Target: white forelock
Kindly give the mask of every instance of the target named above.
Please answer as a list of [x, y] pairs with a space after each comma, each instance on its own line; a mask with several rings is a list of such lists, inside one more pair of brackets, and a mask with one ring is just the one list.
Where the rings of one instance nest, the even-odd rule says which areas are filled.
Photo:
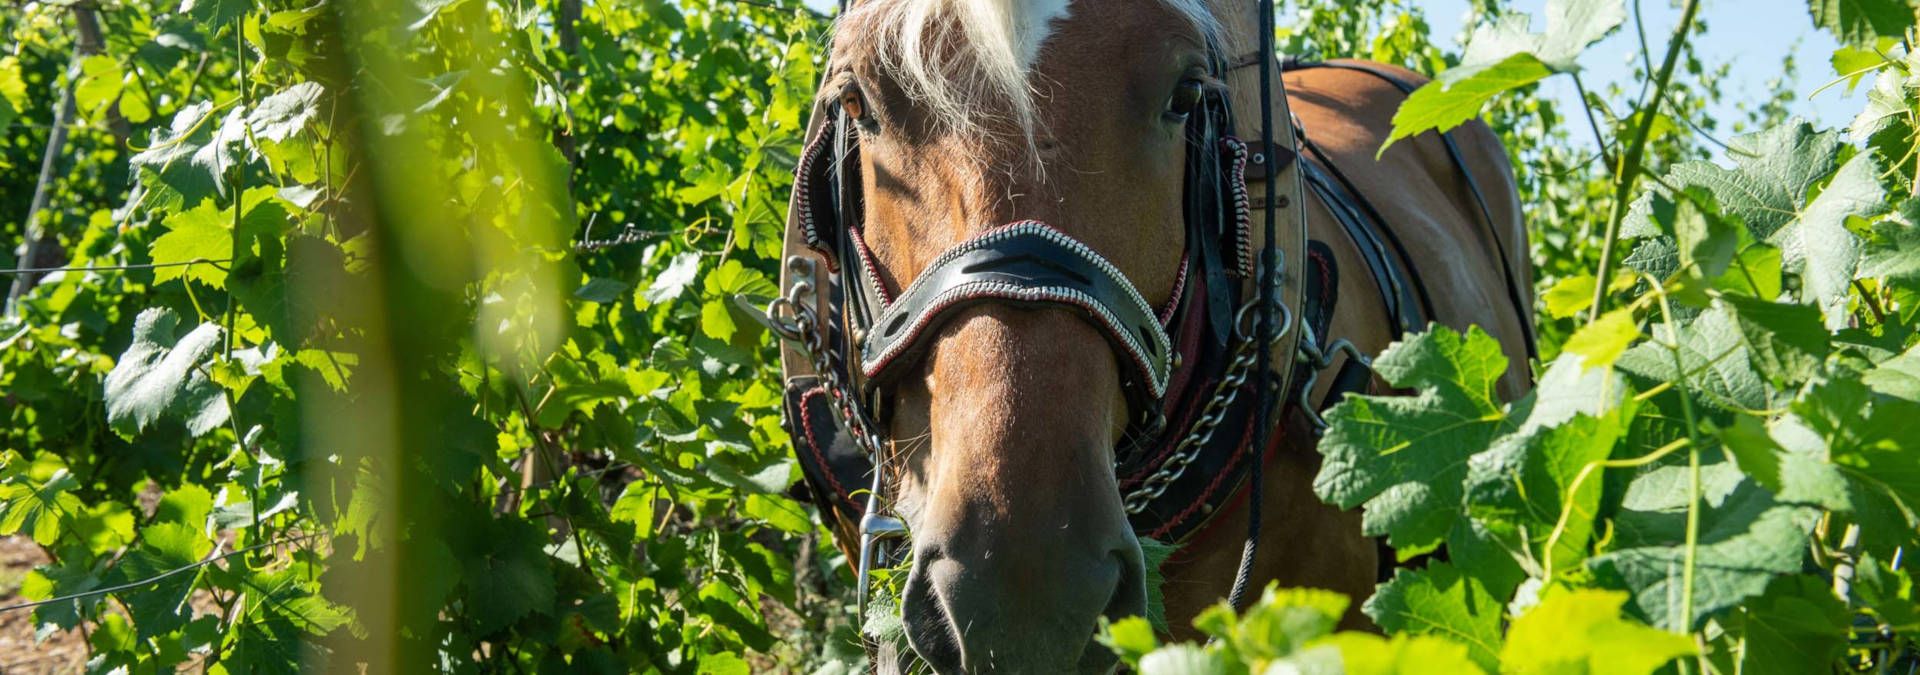
[[[852, 13], [863, 15], [862, 24], [873, 27], [881, 62], [909, 95], [917, 98], [945, 128], [960, 131], [977, 130], [982, 119], [1009, 118], [1032, 141], [1035, 131], [1035, 93], [1030, 74], [1057, 21], [1069, 15], [1072, 0], [872, 0], [855, 4]], [[1204, 0], [1160, 0], [1184, 19], [1209, 43], [1216, 43], [1219, 27]]]

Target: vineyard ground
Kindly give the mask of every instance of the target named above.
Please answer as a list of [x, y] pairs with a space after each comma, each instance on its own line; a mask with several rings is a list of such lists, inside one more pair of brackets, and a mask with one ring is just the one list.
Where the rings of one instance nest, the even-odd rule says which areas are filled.
[[[37, 675], [47, 673], [69, 673], [81, 671], [87, 658], [85, 637], [79, 629], [56, 633], [43, 642], [36, 643], [31, 611], [15, 611], [0, 614], [0, 675]], [[36, 566], [50, 562], [45, 553], [26, 536], [0, 537], [0, 606], [8, 606], [22, 602], [21, 585], [27, 573]]]

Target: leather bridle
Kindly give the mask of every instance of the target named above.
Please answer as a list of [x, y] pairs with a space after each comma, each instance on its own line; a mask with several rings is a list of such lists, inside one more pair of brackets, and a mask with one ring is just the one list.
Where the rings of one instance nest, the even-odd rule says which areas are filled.
[[[785, 294], [765, 310], [767, 325], [799, 348], [805, 368], [789, 357], [788, 425], [816, 493], [828, 493], [821, 510], [859, 521], [859, 600], [863, 617], [872, 568], [889, 557], [886, 542], [906, 536], [906, 525], [892, 514], [886, 498], [888, 443], [882, 432], [888, 388], [914, 369], [939, 327], [963, 308], [987, 304], [1064, 309], [1100, 331], [1115, 353], [1130, 409], [1129, 446], [1114, 449], [1127, 513], [1141, 535], [1178, 538], [1192, 533], [1235, 486], [1219, 489], [1228, 467], [1245, 466], [1251, 522], [1232, 598], [1237, 603], [1247, 582], [1259, 533], [1260, 475], [1277, 399], [1293, 394], [1293, 357], [1273, 369], [1269, 353], [1317, 348], [1294, 331], [1305, 288], [1297, 273], [1287, 270], [1287, 253], [1305, 256], [1305, 224], [1297, 206], [1303, 194], [1297, 170], [1279, 178], [1297, 157], [1274, 57], [1227, 61], [1215, 55], [1211, 74], [1223, 80], [1242, 65], [1259, 65], [1260, 141], [1252, 146], [1234, 137], [1233, 92], [1210, 91], [1186, 124], [1185, 219], [1186, 251], [1168, 307], [1153, 308], [1130, 280], [1091, 247], [1047, 223], [1029, 220], [1003, 224], [950, 248], [903, 288], [887, 287], [864, 238], [858, 131], [838, 101], [820, 102], [812, 135], [796, 167], [788, 243], [807, 249], [788, 258], [782, 282]], [[865, 505], [851, 509], [853, 497], [823, 455], [843, 440], [868, 461]], [[1263, 235], [1257, 251], [1248, 180], [1265, 182]], [[1261, 55], [1273, 55], [1272, 0], [1261, 0]], [[1177, 483], [1190, 503], [1168, 504], [1161, 499]], [[815, 412], [830, 409], [833, 429], [815, 429]], [[1293, 226], [1282, 232], [1276, 223], [1280, 209], [1287, 209]], [[1213, 479], [1188, 471], [1199, 459]]]

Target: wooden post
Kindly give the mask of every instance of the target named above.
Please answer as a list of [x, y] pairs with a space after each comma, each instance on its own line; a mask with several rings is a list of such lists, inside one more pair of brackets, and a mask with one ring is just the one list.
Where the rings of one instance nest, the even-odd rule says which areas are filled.
[[[72, 7], [78, 34], [65, 85], [61, 90], [37, 182], [24, 223], [25, 248], [19, 262], [22, 267], [33, 267], [49, 237], [39, 221], [50, 200], [55, 173], [76, 111], [74, 91], [80, 63], [88, 56], [99, 53], [103, 44], [99, 23], [93, 9], [88, 5], [76, 4]], [[6, 316], [17, 316], [17, 303], [38, 281], [38, 275], [16, 274], [13, 279], [6, 301]]]

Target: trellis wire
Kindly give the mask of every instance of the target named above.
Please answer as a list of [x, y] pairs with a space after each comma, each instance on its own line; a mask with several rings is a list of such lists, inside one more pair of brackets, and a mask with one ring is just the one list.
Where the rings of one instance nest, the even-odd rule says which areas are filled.
[[42, 600], [17, 604], [0, 608], [0, 614], [78, 600], [93, 596], [110, 594], [139, 588], [165, 579], [181, 573], [197, 569], [225, 559], [263, 549], [297, 542], [320, 536], [320, 531], [296, 537], [259, 544], [215, 556], [140, 580], [114, 586], [89, 590]]

